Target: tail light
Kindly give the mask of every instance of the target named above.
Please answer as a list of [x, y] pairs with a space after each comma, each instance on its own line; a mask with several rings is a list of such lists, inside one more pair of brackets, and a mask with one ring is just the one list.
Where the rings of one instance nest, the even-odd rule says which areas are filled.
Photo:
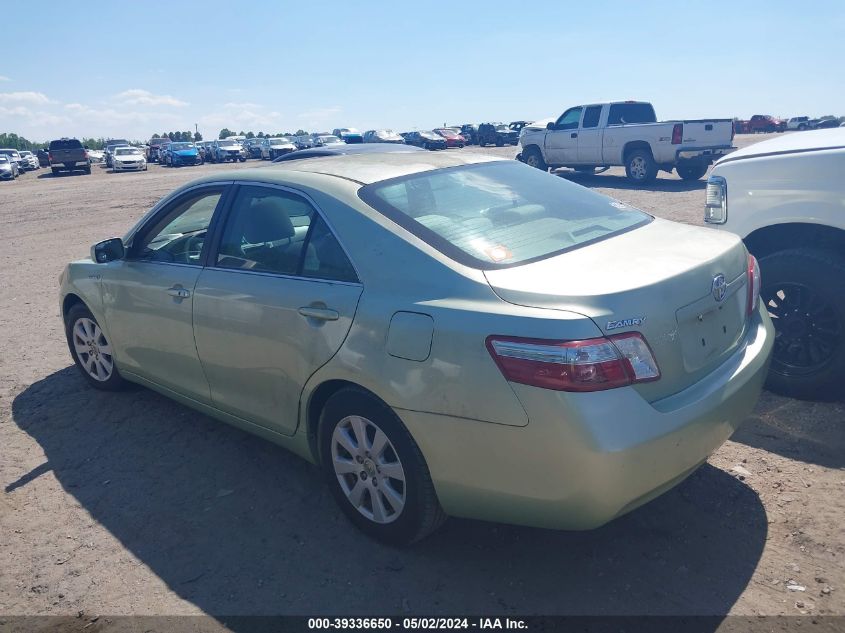
[[681, 144], [683, 135], [683, 123], [677, 123], [673, 126], [672, 139], [671, 143], [674, 145]]
[[493, 336], [488, 337], [486, 343], [489, 352], [508, 381], [559, 391], [586, 392], [611, 389], [636, 383], [656, 380], [660, 378], [658, 366], [648, 345], [639, 333], [630, 332], [605, 338], [599, 338], [576, 341], [565, 341]]
[[748, 279], [748, 293], [747, 314], [752, 315], [759, 302], [761, 286], [761, 275], [759, 265], [755, 257], [749, 254], [748, 259], [748, 267], [747, 271]]
[[48, 160], [51, 161], [53, 160], [53, 156], [51, 152], [48, 152]]

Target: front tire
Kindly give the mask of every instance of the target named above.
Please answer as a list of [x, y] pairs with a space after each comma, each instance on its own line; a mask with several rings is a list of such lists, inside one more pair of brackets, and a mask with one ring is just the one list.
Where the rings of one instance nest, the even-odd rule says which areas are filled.
[[629, 180], [634, 183], [640, 185], [648, 184], [654, 180], [657, 174], [657, 166], [650, 151], [643, 149], [639, 149], [631, 152], [627, 157], [625, 163], [626, 175]]
[[842, 376], [845, 371], [845, 259], [835, 254], [804, 248], [780, 251], [760, 259], [762, 282], [761, 297], [772, 318], [776, 334], [771, 366], [766, 385], [772, 391], [789, 397], [823, 400], [841, 397]]
[[420, 540], [438, 528], [447, 518], [439, 504], [427, 466], [420, 450], [407, 430], [391, 408], [363, 390], [350, 387], [342, 389], [329, 398], [320, 416], [320, 456], [325, 477], [335, 499], [352, 523], [373, 539], [392, 544], [406, 545]]
[[548, 171], [548, 167], [539, 149], [534, 147], [525, 150], [525, 164], [531, 167], [534, 167], [543, 171]]
[[79, 371], [90, 385], [97, 389], [108, 391], [118, 391], [126, 388], [128, 384], [120, 375], [114, 361], [112, 347], [93, 315], [83, 304], [77, 304], [70, 309], [65, 319], [65, 331], [70, 353]]

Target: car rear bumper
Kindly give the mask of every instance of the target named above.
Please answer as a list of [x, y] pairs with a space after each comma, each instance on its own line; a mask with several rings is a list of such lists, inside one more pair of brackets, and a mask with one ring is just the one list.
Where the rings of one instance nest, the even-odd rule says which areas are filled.
[[512, 384], [530, 419], [524, 428], [408, 411], [398, 411], [426, 458], [441, 504], [448, 515], [558, 529], [592, 529], [649, 501], [683, 480], [730, 436], [754, 408], [766, 377], [774, 335], [772, 324], [762, 305], [753, 319], [744, 346], [705, 379], [672, 396], [653, 403], [646, 402], [633, 387], [590, 393], [565, 393]]
[[695, 148], [687, 148], [676, 150], [676, 161], [694, 160], [695, 161], [704, 161], [711, 163], [728, 154], [736, 150], [738, 148], [727, 144], [726, 146]]

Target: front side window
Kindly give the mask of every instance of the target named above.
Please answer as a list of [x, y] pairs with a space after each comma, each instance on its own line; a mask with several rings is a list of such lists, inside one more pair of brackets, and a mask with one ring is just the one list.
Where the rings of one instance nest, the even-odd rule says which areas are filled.
[[144, 232], [140, 242], [133, 245], [132, 251], [136, 259], [150, 261], [197, 265], [201, 265], [201, 257], [211, 219], [222, 195], [222, 190], [215, 189], [196, 193], [181, 199], [148, 231]]
[[308, 201], [294, 194], [276, 189], [258, 186], [241, 186], [234, 200], [223, 233], [216, 260], [217, 267], [346, 281], [358, 281], [354, 270], [335, 237]]
[[568, 110], [559, 118], [556, 124], [556, 129], [562, 130], [575, 129], [577, 128], [580, 121], [582, 109], [581, 107], [576, 107]]
[[371, 184], [362, 188], [358, 194], [367, 204], [456, 261], [481, 269], [500, 268], [542, 259], [639, 226], [652, 220], [647, 214], [609, 198], [513, 161], [498, 161], [430, 171]]

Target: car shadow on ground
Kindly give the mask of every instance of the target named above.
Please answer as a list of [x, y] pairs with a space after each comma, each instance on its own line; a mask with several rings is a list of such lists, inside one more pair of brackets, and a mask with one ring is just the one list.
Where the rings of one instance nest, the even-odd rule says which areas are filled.
[[579, 173], [573, 170], [563, 169], [552, 173], [585, 187], [594, 188], [629, 190], [639, 190], [661, 192], [686, 192], [706, 189], [706, 180], [688, 181], [684, 180], [658, 177], [650, 183], [645, 185], [632, 183], [624, 176], [603, 173], [591, 174]]
[[822, 402], [803, 401], [779, 396], [769, 392], [764, 392], [754, 412], [730, 439], [734, 441], [781, 455], [790, 459], [832, 468], [845, 468], [845, 400]]
[[41, 445], [47, 461], [6, 487], [6, 495], [26, 495], [28, 482], [51, 471], [68, 494], [180, 597], [210, 615], [235, 615], [296, 613], [366, 615], [395, 613], [438, 614], [474, 613], [517, 614], [726, 614], [749, 583], [767, 539], [767, 518], [758, 496], [739, 480], [706, 464], [675, 490], [600, 529], [587, 532], [559, 532], [453, 519], [427, 540], [407, 549], [390, 548], [369, 540], [354, 529], [336, 507], [316, 468], [279, 447], [203, 416], [145, 389], [103, 394], [90, 388], [71, 366], [27, 387], [13, 402], [13, 421]]

